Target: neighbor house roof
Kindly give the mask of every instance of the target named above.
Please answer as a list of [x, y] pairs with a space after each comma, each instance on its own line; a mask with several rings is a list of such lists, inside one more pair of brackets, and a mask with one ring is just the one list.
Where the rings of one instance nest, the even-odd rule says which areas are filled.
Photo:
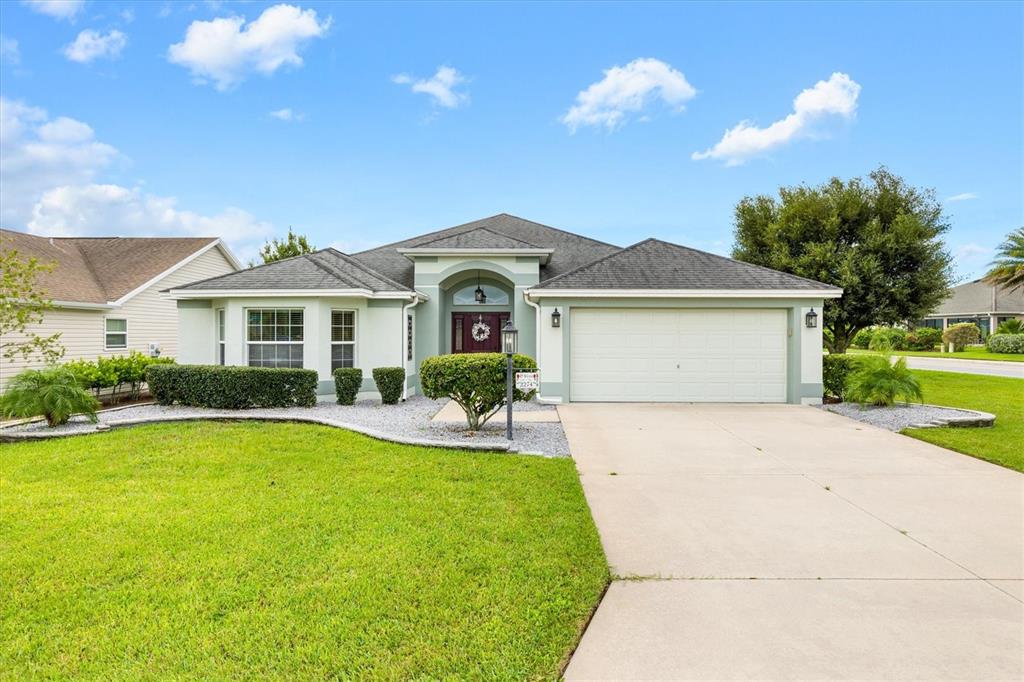
[[398, 251], [419, 247], [436, 246], [437, 241], [473, 232], [477, 234], [467, 235], [466, 240], [483, 241], [488, 233], [526, 244], [531, 248], [552, 249], [550, 259], [540, 267], [540, 277], [542, 281], [569, 271], [579, 266], [618, 251], [619, 247], [545, 225], [504, 213], [441, 230], [355, 254], [354, 258], [376, 271], [409, 287], [414, 286], [414, 264]]
[[633, 290], [642, 289], [663, 290], [706, 290], [721, 289], [754, 290], [841, 291], [839, 288], [804, 278], [651, 238], [638, 243], [542, 283], [533, 289], [552, 290], [598, 289]]
[[[4, 229], [0, 233], [0, 248], [16, 250], [21, 256], [35, 258], [41, 262], [55, 264], [53, 270], [40, 275], [39, 282], [48, 297], [57, 302], [80, 303], [104, 305], [118, 301], [193, 256], [221, 242], [217, 237], [176, 238], [120, 237], [43, 237]], [[224, 248], [225, 255], [234, 263], [234, 257]]]
[[374, 293], [400, 291], [409, 293], [412, 289], [372, 270], [352, 257], [330, 247], [319, 251], [261, 265], [249, 269], [175, 287], [173, 291], [218, 291], [241, 290], [249, 291], [278, 289], [299, 290], [367, 290]]
[[1019, 288], [1013, 291], [1003, 288], [995, 288], [981, 280], [977, 280], [950, 288], [950, 296], [939, 305], [936, 310], [929, 314], [930, 317], [941, 317], [998, 313], [1024, 314], [1024, 288]]

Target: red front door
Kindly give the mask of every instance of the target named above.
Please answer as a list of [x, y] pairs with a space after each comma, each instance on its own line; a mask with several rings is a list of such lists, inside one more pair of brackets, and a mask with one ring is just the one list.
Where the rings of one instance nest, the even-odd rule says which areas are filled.
[[509, 319], [509, 313], [505, 312], [476, 313], [462, 312], [452, 312], [452, 353], [501, 352], [501, 329]]

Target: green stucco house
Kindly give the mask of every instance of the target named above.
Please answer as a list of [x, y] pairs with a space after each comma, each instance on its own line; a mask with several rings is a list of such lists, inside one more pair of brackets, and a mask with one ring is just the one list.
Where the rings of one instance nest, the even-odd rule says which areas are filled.
[[312, 368], [319, 372], [321, 393], [333, 393], [332, 371], [340, 366], [364, 369], [364, 392], [373, 392], [370, 369], [382, 366], [405, 366], [408, 395], [418, 391], [418, 364], [430, 355], [499, 351], [501, 327], [510, 320], [519, 331], [519, 350], [538, 359], [542, 401], [758, 402], [816, 403], [822, 399], [822, 338], [817, 316], [825, 299], [840, 297], [840, 288], [654, 239], [623, 248], [509, 215], [501, 214], [351, 255], [330, 249], [176, 287], [164, 293], [178, 302], [180, 363]]

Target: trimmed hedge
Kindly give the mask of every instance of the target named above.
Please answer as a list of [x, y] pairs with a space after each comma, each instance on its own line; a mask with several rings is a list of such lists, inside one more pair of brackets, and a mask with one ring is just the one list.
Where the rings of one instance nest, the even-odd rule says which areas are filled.
[[942, 339], [945, 344], [953, 344], [954, 350], [958, 351], [963, 350], [965, 346], [981, 342], [981, 332], [979, 326], [973, 323], [959, 323], [950, 326], [943, 332]]
[[381, 367], [372, 369], [372, 375], [383, 404], [396, 404], [400, 399], [402, 395], [405, 381], [405, 369], [401, 367]]
[[848, 376], [857, 369], [859, 364], [857, 357], [843, 354], [831, 354], [823, 356], [823, 391], [825, 395], [842, 401], [845, 395]]
[[343, 405], [350, 405], [354, 404], [357, 394], [361, 387], [362, 381], [362, 370], [358, 368], [338, 368], [333, 373], [336, 391], [337, 403]]
[[989, 336], [986, 344], [989, 351], [995, 353], [1024, 354], [1024, 334], [1008, 334], [998, 333]]
[[942, 330], [929, 327], [919, 327], [907, 335], [905, 345], [907, 350], [924, 351], [932, 351], [941, 343], [942, 337]]
[[207, 365], [152, 365], [146, 369], [146, 381], [153, 396], [160, 405], [178, 404], [187, 406], [226, 409], [241, 409], [298, 406], [311, 407], [316, 404], [318, 379], [316, 371], [309, 369], [300, 369]]
[[[506, 356], [501, 353], [470, 353], [427, 357], [420, 366], [420, 385], [425, 396], [434, 399], [448, 397], [461, 406], [466, 415], [470, 430], [478, 430], [506, 401]], [[528, 355], [513, 355], [513, 365], [516, 370], [536, 370], [536, 361]], [[535, 395], [532, 391], [527, 393], [514, 389], [513, 401], [528, 401]]]

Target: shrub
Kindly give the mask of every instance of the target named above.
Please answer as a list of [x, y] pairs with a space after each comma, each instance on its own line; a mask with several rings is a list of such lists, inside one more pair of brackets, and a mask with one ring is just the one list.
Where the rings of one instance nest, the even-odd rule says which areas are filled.
[[63, 367], [72, 373], [81, 387], [92, 390], [97, 396], [101, 389], [111, 387], [117, 384], [118, 378], [115, 368], [109, 364], [105, 364], [101, 367], [99, 363], [86, 360], [76, 360], [64, 364]]
[[960, 323], [949, 326], [943, 333], [942, 338], [944, 344], [953, 344], [954, 350], [958, 351], [963, 350], [965, 346], [978, 343], [981, 339], [981, 333], [979, 327], [973, 323]]
[[92, 390], [98, 396], [103, 388], [113, 388], [111, 396], [115, 401], [123, 387], [127, 387], [130, 398], [137, 398], [145, 378], [145, 371], [148, 366], [155, 364], [174, 364], [173, 358], [153, 358], [134, 350], [126, 356], [99, 357], [96, 361], [77, 360], [66, 363], [63, 366], [73, 373], [81, 386]]
[[868, 349], [876, 328], [877, 327], [868, 327], [858, 331], [854, 336], [851, 342], [852, 347], [864, 349]]
[[336, 391], [337, 403], [343, 405], [353, 405], [362, 383], [362, 370], [357, 368], [338, 368], [333, 373]]
[[938, 329], [929, 327], [919, 327], [907, 335], [905, 345], [906, 349], [910, 350], [927, 351], [932, 351], [939, 345], [942, 339], [942, 331]]
[[372, 369], [372, 375], [383, 404], [396, 404], [402, 396], [405, 379], [405, 369], [401, 367], [381, 367]]
[[878, 327], [874, 332], [868, 347], [871, 350], [881, 351], [890, 350], [901, 350], [905, 349], [907, 333], [902, 329], [891, 327]]
[[318, 380], [316, 371], [307, 369], [193, 365], [153, 364], [146, 369], [146, 380], [155, 399], [162, 405], [179, 404], [189, 406], [228, 409], [240, 409], [299, 406], [308, 407], [315, 405]]
[[907, 367], [905, 358], [900, 358], [893, 362], [890, 355], [862, 356], [856, 369], [849, 375], [846, 390], [846, 397], [856, 403], [884, 406], [892, 406], [898, 398], [909, 403], [912, 399], [923, 403], [923, 394], [918, 380]]
[[[420, 367], [420, 382], [424, 395], [429, 398], [449, 397], [462, 407], [466, 415], [468, 425], [471, 430], [479, 430], [506, 402], [506, 356], [501, 353], [476, 353], [435, 356], [425, 358]], [[536, 363], [530, 356], [516, 354], [512, 359], [515, 369], [536, 370]], [[513, 401], [529, 401], [535, 392], [527, 393], [514, 389]]]
[[66, 368], [54, 366], [39, 370], [24, 370], [12, 379], [7, 390], [0, 398], [0, 413], [5, 417], [13, 417], [22, 418], [43, 415], [51, 428], [66, 423], [73, 414], [82, 413], [93, 422], [97, 421], [96, 410], [101, 404], [81, 386], [73, 373]]
[[1024, 320], [1018, 319], [1009, 319], [999, 323], [996, 330], [995, 334], [1024, 334]]
[[823, 390], [825, 395], [842, 401], [846, 391], [846, 385], [849, 374], [857, 368], [859, 357], [842, 354], [830, 354], [823, 357]]
[[990, 352], [997, 353], [1024, 354], [1024, 333], [1014, 334], [998, 333], [990, 336], [987, 341], [987, 347]]

